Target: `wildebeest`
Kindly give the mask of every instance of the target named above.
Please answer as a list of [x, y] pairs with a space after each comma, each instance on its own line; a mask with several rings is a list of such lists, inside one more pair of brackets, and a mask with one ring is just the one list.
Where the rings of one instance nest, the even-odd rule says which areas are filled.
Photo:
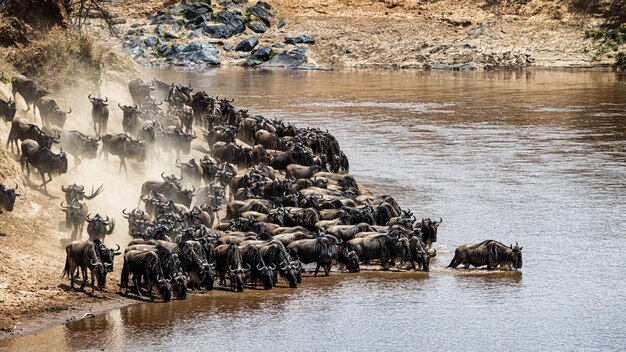
[[297, 286], [300, 266], [300, 262], [292, 262], [284, 245], [278, 241], [272, 241], [259, 247], [264, 261], [268, 266], [273, 267], [280, 273], [280, 275], [286, 278], [291, 288], [296, 288]]
[[217, 246], [214, 251], [216, 265], [216, 269], [220, 278], [220, 285], [225, 286], [225, 275], [228, 271], [231, 289], [231, 290], [239, 292], [244, 292], [243, 282], [244, 276], [247, 270], [242, 267], [243, 262], [241, 256], [241, 254], [236, 244], [232, 243], [230, 244], [225, 244]]
[[133, 101], [135, 105], [141, 106], [146, 100], [150, 95], [151, 91], [155, 89], [155, 88], [145, 83], [140, 79], [135, 79], [129, 82], [129, 90]]
[[422, 240], [427, 246], [429, 251], [431, 249], [434, 242], [437, 242], [437, 234], [438, 226], [444, 221], [441, 219], [438, 221], [431, 220], [430, 218], [422, 218], [420, 225], [420, 229], [422, 233]]
[[140, 112], [137, 105], [133, 106], [126, 106], [128, 105], [121, 106], [118, 102], [118, 107], [123, 111], [122, 126], [124, 133], [132, 136], [136, 136], [141, 128], [143, 123], [139, 116]]
[[125, 134], [121, 133], [116, 135], [108, 134], [102, 137], [103, 147], [100, 153], [105, 155], [105, 161], [108, 162], [108, 154], [117, 155], [120, 159], [120, 168], [119, 166], [120, 173], [123, 166], [126, 176], [128, 177], [126, 162], [125, 161], [127, 158], [136, 160], [138, 162], [144, 162], [146, 159], [146, 146], [144, 142], [135, 140]]
[[107, 248], [100, 240], [94, 240], [95, 249], [103, 265], [104, 269], [104, 273], [101, 281], [98, 282], [98, 287], [102, 289], [106, 287], [106, 277], [108, 272], [113, 272], [114, 268], [114, 260], [116, 255], [121, 255], [121, 252], [119, 252], [120, 247], [118, 244], [116, 249], [111, 248]]
[[252, 157], [250, 148], [244, 147], [239, 146], [234, 143], [217, 142], [213, 145], [212, 152], [214, 157], [219, 160], [223, 162], [225, 161], [231, 163], [239, 165], [250, 165], [252, 161]]
[[88, 98], [92, 105], [92, 116], [94, 131], [97, 137], [107, 133], [108, 118], [109, 118], [108, 98], [106, 96], [105, 99], [93, 97], [89, 93]]
[[37, 125], [29, 123], [27, 119], [17, 118], [12, 121], [11, 127], [7, 141], [6, 146], [8, 150], [9, 143], [11, 143], [11, 150], [14, 151], [13, 146], [15, 145], [19, 150], [18, 140], [23, 141], [29, 139], [36, 141], [38, 145], [49, 150], [51, 149], [53, 143], [59, 143], [59, 139], [61, 138], [60, 134], [50, 135], [46, 133]]
[[171, 298], [171, 285], [163, 275], [162, 267], [157, 253], [150, 251], [131, 250], [124, 254], [124, 263], [120, 283], [120, 287], [126, 289], [124, 294], [128, 294], [128, 277], [132, 272], [133, 276], [132, 279], [139, 297], [141, 298], [141, 279], [144, 279], [150, 300], [154, 302], [153, 289], [155, 285], [163, 298], [164, 302], [169, 302]]
[[17, 182], [14, 189], [9, 188], [3, 184], [0, 184], [0, 214], [3, 214], [3, 209], [10, 212], [13, 211], [15, 202], [17, 197], [21, 195], [16, 192], [18, 188]]
[[91, 195], [85, 195], [85, 190], [83, 185], [79, 185], [75, 183], [66, 187], [62, 185], [61, 189], [65, 194], [65, 200], [68, 204], [75, 199], [80, 201], [93, 199], [103, 192], [103, 185], [100, 185], [99, 188], [94, 191], [94, 187], [92, 185]]
[[145, 222], [150, 221], [150, 219], [144, 211], [138, 208], [136, 208], [129, 212], [127, 212], [125, 207], [122, 211], [124, 219], [125, 217], [128, 221], [128, 234], [132, 236], [132, 234], [138, 231], [143, 228]]
[[147, 195], [153, 192], [164, 195], [163, 196], [167, 199], [171, 200], [176, 203], [182, 204], [186, 207], [190, 207], [193, 198], [195, 194], [195, 187], [192, 186], [191, 190], [182, 188], [180, 180], [165, 177], [162, 172], [164, 182], [154, 181], [147, 181], [142, 184], [140, 197], [140, 201]]
[[[16, 98], [16, 93], [19, 93], [23, 98], [27, 106], [27, 111], [30, 111], [30, 105], [36, 102], [40, 98], [49, 94], [48, 90], [37, 86], [34, 81], [31, 80], [22, 75], [18, 75], [13, 77], [12, 82], [12, 88], [13, 100], [17, 99]], [[33, 114], [34, 117], [34, 111]]]
[[79, 290], [83, 290], [87, 281], [87, 269], [90, 269], [92, 292], [95, 292], [94, 280], [96, 277], [93, 272], [97, 274], [98, 285], [100, 288], [100, 282], [104, 282], [105, 269], [102, 262], [97, 253], [94, 242], [87, 240], [89, 241], [73, 241], [66, 246], [66, 262], [62, 277], [69, 276], [71, 281], [71, 288], [74, 289], [74, 276], [77, 269], [80, 268], [82, 272], [83, 282]]
[[43, 124], [44, 125], [52, 124], [63, 128], [68, 114], [72, 112], [71, 108], [66, 112], [62, 111], [58, 105], [55, 100], [48, 96], [44, 96], [37, 100], [35, 107], [39, 109], [39, 113]]
[[106, 215], [106, 219], [101, 217], [100, 214], [96, 214], [92, 219], [89, 213], [85, 219], [89, 223], [87, 229], [88, 234], [90, 240], [99, 240], [104, 242], [105, 235], [109, 235], [112, 234], [115, 227], [115, 222]]
[[4, 101], [4, 100], [0, 98], [0, 116], [2, 116], [6, 122], [10, 122], [14, 119], [16, 112], [16, 105], [15, 101], [11, 98], [8, 99], [8, 101]]
[[331, 270], [333, 259], [336, 259], [337, 255], [338, 249], [333, 241], [326, 237], [321, 236], [314, 239], [305, 239], [297, 240], [289, 244], [287, 247], [292, 254], [295, 254], [300, 261], [305, 264], [315, 262], [316, 266], [314, 277], [318, 274], [321, 265], [326, 276], [328, 276]]
[[308, 179], [312, 177], [316, 173], [322, 171], [322, 167], [318, 165], [304, 166], [296, 164], [289, 164], [286, 169], [286, 178], [295, 178], [296, 180], [301, 179]]
[[180, 157], [181, 152], [186, 155], [191, 152], [191, 144], [194, 138], [198, 138], [194, 132], [193, 134], [185, 133], [179, 128], [171, 126], [165, 129], [165, 142], [162, 146], [166, 152], [168, 152], [171, 157], [172, 150], [175, 153], [176, 157]]
[[66, 131], [60, 130], [54, 132], [61, 135], [60, 142], [60, 146], [69, 154], [73, 156], [74, 160], [75, 170], [81, 162], [83, 158], [88, 159], [96, 159], [100, 140], [100, 137], [95, 138], [86, 136], [86, 135], [76, 130]]
[[88, 213], [88, 207], [84, 201], [74, 199], [65, 206], [63, 200], [61, 203], [61, 207], [62, 211], [66, 214], [65, 226], [68, 228], [72, 228], [71, 241], [74, 241], [81, 238], [82, 236], [84, 224]]
[[[410, 259], [411, 266], [413, 270], [418, 270], [428, 272], [429, 268], [431, 253], [428, 252], [427, 246], [423, 243], [419, 237], [415, 236], [409, 239], [409, 246], [411, 261]], [[433, 257], [436, 253], [436, 249], [433, 255]]]
[[365, 261], [379, 259], [383, 270], [388, 270], [393, 260], [396, 256], [397, 247], [396, 246], [396, 241], [387, 235], [382, 234], [370, 237], [355, 238], [347, 242], [349, 248], [355, 251], [361, 261]]
[[202, 179], [202, 168], [193, 158], [186, 162], [180, 162], [177, 158], [176, 163], [176, 167], [181, 170], [181, 178], [185, 180], [190, 184], [196, 186], [200, 186]]
[[[21, 167], [23, 171], [25, 165], [27, 169], [27, 177], [30, 177], [30, 165], [38, 169], [43, 182], [41, 186], [47, 192], [46, 184], [52, 180], [52, 175], [58, 175], [66, 173], [68, 168], [68, 162], [66, 154], [62, 151], [57, 155], [46, 148], [40, 147], [38, 143], [33, 140], [27, 139], [22, 142], [21, 148], [22, 152], [20, 160]], [[46, 182], [45, 174], [48, 174], [49, 179]]]
[[503, 268], [518, 269], [522, 268], [522, 252], [523, 247], [519, 247], [517, 243], [508, 247], [500, 242], [493, 240], [487, 240], [477, 244], [468, 244], [460, 246], [456, 249], [454, 257], [448, 267], [455, 268], [462, 263], [465, 267], [465, 269], [469, 269], [470, 265], [476, 267], [485, 266], [490, 270], [498, 267]]
[[243, 264], [251, 267], [250, 273], [250, 277], [253, 287], [256, 287], [257, 280], [260, 279], [263, 284], [265, 289], [271, 289], [273, 285], [273, 270], [276, 270], [275, 266], [270, 268], [266, 266], [265, 262], [263, 260], [260, 250], [254, 244], [250, 244], [241, 248]]

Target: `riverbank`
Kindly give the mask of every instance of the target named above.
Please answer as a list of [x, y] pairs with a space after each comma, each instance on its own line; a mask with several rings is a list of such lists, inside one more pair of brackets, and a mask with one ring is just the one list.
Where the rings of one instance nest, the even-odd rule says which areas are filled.
[[[222, 7], [215, 4], [209, 9], [193, 9], [191, 15], [177, 3], [150, 3], [134, 2], [130, 5], [118, 6], [112, 3], [112, 12], [126, 23], [119, 26], [125, 51], [141, 65], [205, 66], [236, 65], [271, 67], [297, 67], [311, 69], [367, 68], [469, 70], [484, 69], [610, 69], [615, 64], [617, 51], [624, 49], [624, 43], [618, 43], [616, 51], [606, 51], [602, 44], [591, 39], [589, 34], [605, 24], [605, 18], [574, 9], [571, 4], [545, 0], [538, 0], [505, 6], [490, 2], [458, 1], [423, 2], [407, 0], [381, 1], [306, 0], [297, 2], [280, 0], [268, 1], [268, 17], [261, 21], [250, 15], [257, 4], [252, 2]], [[189, 43], [206, 43], [206, 48], [187, 49], [187, 57], [184, 51]], [[211, 11], [206, 15], [198, 20], [197, 11]], [[281, 55], [289, 60], [274, 60]], [[264, 26], [259, 34], [256, 24]]]

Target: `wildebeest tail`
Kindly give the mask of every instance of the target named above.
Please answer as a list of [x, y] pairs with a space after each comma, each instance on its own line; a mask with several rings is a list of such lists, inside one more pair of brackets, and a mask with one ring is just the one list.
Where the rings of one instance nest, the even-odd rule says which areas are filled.
[[69, 255], [66, 256], [66, 261], [64, 269], [62, 274], [62, 278], [64, 278], [66, 275], [71, 278], [70, 267], [70, 262]]

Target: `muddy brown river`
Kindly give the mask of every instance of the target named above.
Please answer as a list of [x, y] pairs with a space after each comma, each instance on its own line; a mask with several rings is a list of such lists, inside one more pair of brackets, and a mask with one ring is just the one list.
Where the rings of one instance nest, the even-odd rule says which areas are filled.
[[[226, 68], [198, 73], [166, 71], [153, 72], [165, 81], [187, 82], [214, 95], [234, 97], [236, 106], [247, 108], [254, 114], [279, 117], [302, 126], [319, 126], [334, 134], [349, 157], [352, 174], [375, 193], [393, 195], [403, 207], [408, 207], [419, 217], [442, 217], [436, 256], [429, 273], [365, 272], [356, 275], [334, 273], [328, 278], [303, 278], [303, 284], [295, 290], [283, 286], [271, 291], [250, 290], [242, 294], [220, 291], [208, 292], [168, 304], [141, 304], [45, 330], [35, 335], [0, 342], [0, 350], [73, 350], [96, 349], [118, 350], [315, 351], [398, 351], [421, 350], [448, 351], [520, 350], [539, 351], [623, 350], [626, 346], [626, 102], [626, 76], [614, 73], [515, 72], [481, 73], [361, 71], [331, 72], [246, 70]], [[523, 245], [524, 265], [519, 272], [453, 271], [446, 268], [456, 246], [491, 239]]]

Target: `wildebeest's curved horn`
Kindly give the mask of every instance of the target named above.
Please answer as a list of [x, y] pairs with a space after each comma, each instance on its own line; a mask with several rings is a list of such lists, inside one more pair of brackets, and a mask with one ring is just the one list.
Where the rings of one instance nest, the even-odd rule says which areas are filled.
[[65, 193], [69, 191], [70, 190], [67, 190], [62, 184], [61, 188], [64, 193], [65, 191]]
[[108, 97], [105, 96], [105, 100], [102, 102], [108, 102]]
[[438, 224], [441, 224], [443, 220], [442, 219], [440, 216], [440, 222], [439, 220]]
[[70, 106], [69, 109], [69, 111], [65, 114], [71, 114], [72, 110]]
[[234, 98], [231, 98], [230, 102], [229, 100], [230, 103], [234, 102]]
[[256, 267], [256, 269], [260, 271], [261, 269], [262, 271], [262, 268], [259, 262]]
[[276, 269], [276, 265], [275, 264], [271, 264], [269, 268], [273, 271]]
[[123, 108], [118, 101], [118, 107], [123, 110]]
[[161, 103], [155, 104], [157, 106], [161, 106], [163, 103], [163, 101], [159, 102]]
[[116, 244], [117, 248], [114, 250], [115, 252], [120, 250], [120, 248], [119, 244]]
[[127, 207], [126, 209], [125, 207], [122, 211], [123, 215], [123, 217], [128, 219], [130, 215], [130, 213], [128, 212], [126, 212]]
[[55, 132], [56, 136], [56, 137], [51, 138], [54, 140], [57, 140], [61, 138], [60, 134], [57, 132]]
[[134, 109], [137, 110], [138, 108], [137, 104], [135, 104]]
[[435, 250], [434, 247], [432, 252], [429, 252], [429, 255], [432, 256], [436, 256], [437, 253], [436, 248]]
[[100, 135], [99, 137], [98, 135], [95, 139], [96, 142], [99, 142], [101, 139]]
[[195, 189], [196, 190], [194, 185], [192, 185], [192, 189], [191, 193], [195, 193]]
[[62, 201], [60, 205], [62, 209], [66, 209], [69, 207], [65, 206], [64, 205], [64, 201]]
[[85, 218], [87, 222], [91, 222], [95, 219], [91, 218], [91, 214], [90, 213], [85, 217], [87, 218]]
[[91, 95], [90, 93], [88, 96], [89, 101], [90, 100], [92, 100]]
[[216, 100], [220, 100], [218, 95], [217, 97], [216, 95]]
[[516, 242], [516, 247], [519, 247], [518, 242]]
[[164, 171], [163, 173], [162, 171], [161, 176], [165, 181], [167, 181], [166, 178], [166, 176], [164, 176]]
[[80, 191], [78, 192], [84, 193], [84, 185], [80, 185]]
[[251, 270], [251, 266], [247, 263], [246, 262], [247, 269], [243, 269], [247, 271]]
[[103, 221], [106, 223], [108, 223], [110, 220], [108, 216], [109, 215], [104, 215], [106, 216], [106, 220]]

